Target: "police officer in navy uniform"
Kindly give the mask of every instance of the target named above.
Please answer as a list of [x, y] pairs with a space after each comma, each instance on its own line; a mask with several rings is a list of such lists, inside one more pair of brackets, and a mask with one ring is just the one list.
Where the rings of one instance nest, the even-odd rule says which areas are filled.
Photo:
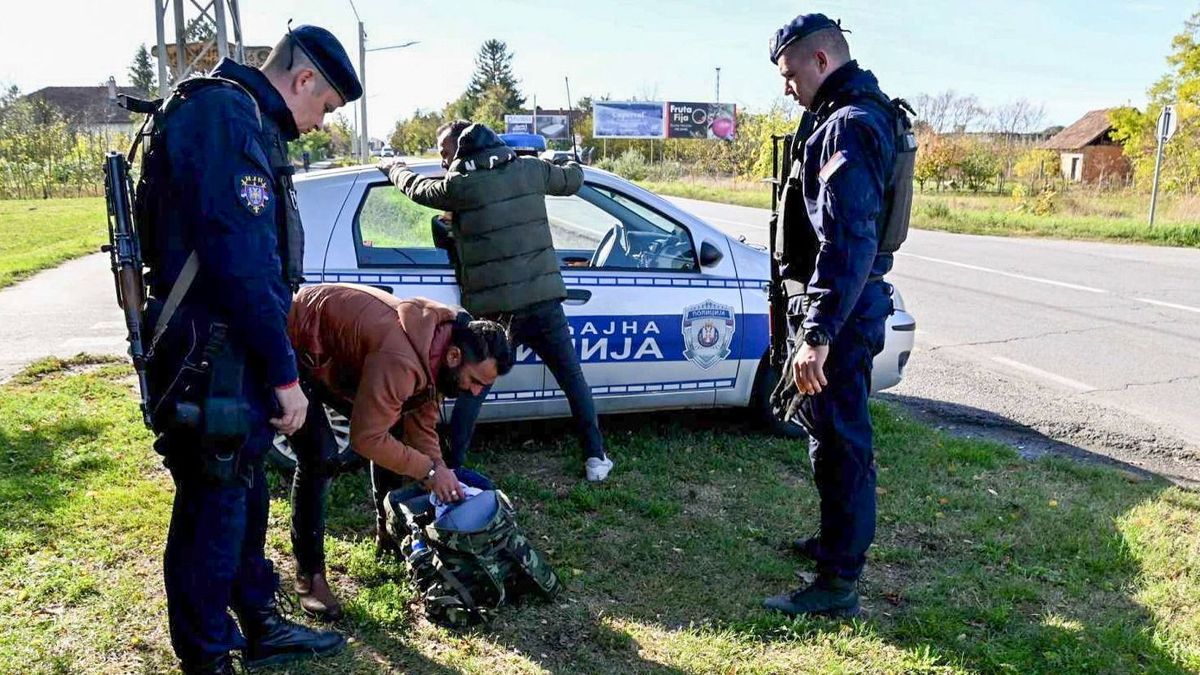
[[182, 81], [155, 118], [135, 202], [140, 227], [148, 233], [150, 299], [146, 325], [155, 327], [149, 371], [156, 413], [156, 450], [163, 455], [177, 488], [163, 564], [171, 639], [185, 673], [232, 673], [231, 651], [242, 650], [246, 665], [270, 664], [340, 650], [346, 641], [338, 632], [312, 630], [281, 617], [275, 602], [278, 579], [264, 551], [269, 501], [262, 461], [276, 431], [290, 434], [302, 426], [309, 405], [298, 384], [296, 360], [285, 327], [294, 289], [302, 279], [303, 241], [286, 143], [320, 127], [326, 114], [362, 96], [362, 87], [342, 46], [329, 31], [312, 25], [290, 29], [259, 70], [223, 59], [207, 77]]
[[820, 500], [820, 528], [817, 536], [797, 542], [799, 552], [815, 561], [819, 572], [814, 582], [795, 591], [766, 599], [765, 607], [789, 614], [855, 615], [860, 608], [855, 584], [863, 569], [866, 552], [874, 537], [876, 514], [872, 427], [868, 409], [872, 358], [883, 349], [886, 319], [892, 312], [891, 288], [882, 278], [892, 267], [892, 256], [878, 251], [895, 154], [896, 109], [880, 91], [876, 78], [853, 61], [841, 25], [820, 14], [800, 15], [777, 31], [770, 44], [770, 57], [785, 81], [785, 92], [815, 117], [815, 127], [806, 140], [803, 126], [791, 151], [792, 172], [783, 189], [780, 217], [781, 273], [786, 285], [800, 290], [789, 302], [788, 317], [798, 344], [789, 363], [800, 394], [806, 395], [803, 418], [810, 435], [810, 456]]

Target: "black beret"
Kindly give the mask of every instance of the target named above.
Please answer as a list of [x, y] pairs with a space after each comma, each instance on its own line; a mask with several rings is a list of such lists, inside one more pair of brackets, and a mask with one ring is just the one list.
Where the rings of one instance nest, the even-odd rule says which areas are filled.
[[830, 28], [835, 28], [843, 32], [851, 32], [840, 27], [840, 20], [835, 22], [823, 14], [815, 13], [799, 15], [776, 31], [772, 37], [769, 44], [771, 62], [776, 64], [785, 47], [813, 33]]
[[334, 35], [324, 28], [310, 25], [303, 25], [288, 31], [294, 45], [300, 48], [326, 80], [338, 93], [346, 103], [356, 100], [362, 96], [363, 88], [346, 51]]

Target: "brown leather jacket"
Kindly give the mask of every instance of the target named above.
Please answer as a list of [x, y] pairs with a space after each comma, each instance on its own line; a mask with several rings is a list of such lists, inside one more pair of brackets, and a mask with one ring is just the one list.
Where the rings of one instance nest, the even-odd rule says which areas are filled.
[[[293, 302], [288, 319], [289, 336], [294, 346], [302, 377], [353, 405], [350, 423], [351, 445], [360, 455], [394, 472], [416, 478], [424, 478], [434, 464], [443, 462], [436, 427], [440, 414], [441, 398], [436, 389], [436, 375], [448, 347], [456, 310], [424, 298], [401, 299], [371, 287], [348, 284], [323, 284], [302, 288]], [[391, 431], [399, 424], [402, 438], [395, 437]]]

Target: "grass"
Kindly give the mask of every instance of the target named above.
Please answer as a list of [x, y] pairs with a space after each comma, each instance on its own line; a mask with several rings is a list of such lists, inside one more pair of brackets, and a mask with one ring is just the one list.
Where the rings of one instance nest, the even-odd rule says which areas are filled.
[[[523, 527], [547, 552], [569, 587], [559, 602], [510, 608], [489, 630], [455, 634], [425, 622], [398, 564], [374, 561], [368, 482], [361, 471], [334, 481], [328, 544], [332, 581], [349, 606], [342, 628], [355, 639], [346, 653], [292, 672], [348, 674], [398, 671], [420, 673], [713, 673], [843, 672], [850, 673], [1180, 673], [1200, 670], [1200, 497], [1154, 480], [1052, 458], [1029, 464], [1004, 446], [949, 437], [906, 419], [890, 406], [876, 405], [880, 528], [862, 587], [869, 618], [855, 623], [788, 619], [759, 610], [760, 598], [798, 584], [785, 541], [810, 529], [818, 512], [805, 447], [765, 437], [739, 424], [736, 414], [666, 414], [612, 417], [603, 422], [618, 469], [605, 485], [582, 484], [569, 424], [555, 422], [483, 427], [477, 437], [480, 465], [515, 499]], [[159, 567], [173, 490], [140, 425], [123, 363], [42, 361], [0, 390], [0, 671], [41, 673], [162, 672], [172, 667]], [[290, 568], [285, 480], [275, 476], [268, 548], [287, 576]]]
[[389, 186], [372, 190], [364, 206], [359, 218], [364, 244], [374, 247], [430, 247], [434, 246], [430, 222], [431, 216], [441, 212], [415, 203], [398, 190]]
[[0, 200], [0, 288], [13, 284], [37, 272], [85, 254], [98, 251], [101, 244], [107, 241], [104, 198], [81, 198], [76, 199], [24, 200]]
[[[1200, 248], [1200, 199], [1162, 196], [1154, 228], [1147, 225], [1148, 196], [1133, 194], [1095, 194], [1077, 189], [1051, 199], [1051, 212], [1040, 214], [1030, 212], [1036, 200], [1020, 202], [1003, 195], [920, 192], [915, 193], [912, 224], [916, 228], [970, 234], [1125, 242]], [[758, 183], [706, 180], [641, 183], [644, 187], [660, 194], [760, 208], [770, 208], [770, 193], [764, 184]]]

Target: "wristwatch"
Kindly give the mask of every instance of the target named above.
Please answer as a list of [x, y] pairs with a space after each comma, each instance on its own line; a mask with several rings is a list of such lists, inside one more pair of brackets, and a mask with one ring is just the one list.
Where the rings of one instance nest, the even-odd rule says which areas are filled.
[[436, 474], [438, 466], [436, 462], [433, 462], [427, 474], [417, 480], [422, 483], [423, 483], [432, 479]]
[[802, 340], [809, 346], [828, 346], [831, 342], [831, 338], [825, 331], [818, 329], [806, 331]]

